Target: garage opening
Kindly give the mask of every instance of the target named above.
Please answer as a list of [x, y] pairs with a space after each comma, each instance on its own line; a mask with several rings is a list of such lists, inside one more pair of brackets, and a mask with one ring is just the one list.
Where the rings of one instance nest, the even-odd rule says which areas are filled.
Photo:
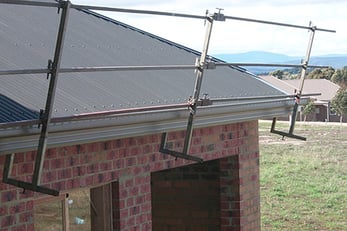
[[202, 163], [156, 172], [151, 174], [152, 210], [152, 221], [153, 231], [174, 230], [188, 230], [211, 231], [220, 230], [220, 204], [219, 169], [218, 161], [210, 161]]

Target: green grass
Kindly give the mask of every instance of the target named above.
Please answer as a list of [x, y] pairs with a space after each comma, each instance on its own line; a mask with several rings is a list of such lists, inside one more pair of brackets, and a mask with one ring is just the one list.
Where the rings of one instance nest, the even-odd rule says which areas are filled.
[[[289, 138], [282, 140], [280, 136], [269, 132], [271, 123], [267, 121], [259, 121], [260, 147], [260, 169], [262, 230], [347, 230], [347, 126], [338, 125], [297, 123], [294, 133], [307, 138], [307, 141], [300, 141]], [[276, 123], [277, 130], [288, 131], [288, 123]]]

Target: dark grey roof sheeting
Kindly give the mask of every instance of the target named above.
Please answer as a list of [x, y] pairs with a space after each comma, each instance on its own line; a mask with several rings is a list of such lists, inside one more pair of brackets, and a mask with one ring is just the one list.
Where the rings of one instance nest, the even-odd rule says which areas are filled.
[[20, 104], [1, 94], [0, 95], [0, 105], [6, 110], [0, 110], [0, 121], [7, 122], [12, 122], [16, 121], [29, 120], [33, 118], [37, 118], [39, 117], [39, 113], [37, 112], [24, 107]]
[[[53, 117], [100, 111], [179, 103], [186, 102], [193, 91], [195, 80], [194, 70], [172, 70], [168, 71], [130, 71], [59, 74]], [[195, 51], [94, 13], [71, 9], [62, 59], [61, 67], [92, 66], [137, 65], [166, 65], [185, 64], [192, 65], [199, 54]], [[48, 60], [53, 58], [55, 42], [60, 15], [57, 14], [57, 9], [49, 8], [0, 4], [0, 70], [46, 68]], [[48, 81], [45, 74], [39, 75], [24, 75], [0, 76], [0, 95], [6, 99], [0, 101], [0, 115], [11, 115], [11, 120], [5, 116], [0, 116], [0, 123], [37, 118], [39, 110], [44, 108], [47, 93]], [[219, 67], [205, 72], [201, 93], [207, 93], [211, 98], [222, 97], [263, 96], [284, 94], [252, 75], [230, 67]], [[13, 113], [3, 113], [9, 109], [9, 104], [18, 106]], [[18, 115], [12, 114], [18, 111]]]

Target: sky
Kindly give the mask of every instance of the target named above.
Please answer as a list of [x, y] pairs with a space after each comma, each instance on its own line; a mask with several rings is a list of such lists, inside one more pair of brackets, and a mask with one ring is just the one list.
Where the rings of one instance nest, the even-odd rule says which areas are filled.
[[[222, 8], [223, 15], [293, 24], [304, 26], [308, 26], [310, 21], [319, 28], [336, 30], [336, 33], [331, 33], [316, 31], [311, 55], [347, 54], [347, 0], [341, 0], [215, 0], [100, 0], [70, 0], [74, 4], [105, 6], [130, 9], [159, 11], [190, 14], [204, 16], [207, 9], [210, 14], [218, 12], [217, 8]], [[232, 53], [241, 53], [251, 51], [265, 51], [284, 54], [292, 56], [305, 56], [309, 39], [309, 30], [284, 27], [228, 19], [224, 22], [214, 21], [209, 49], [209, 55]], [[110, 12], [97, 12], [159, 36], [199, 51], [202, 50], [206, 32], [205, 20], [164, 16]]]

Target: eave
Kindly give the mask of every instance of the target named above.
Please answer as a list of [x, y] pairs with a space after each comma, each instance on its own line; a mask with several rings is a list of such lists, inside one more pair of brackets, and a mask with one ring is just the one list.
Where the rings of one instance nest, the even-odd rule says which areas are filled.
[[[189, 111], [187, 108], [178, 108], [179, 109], [149, 111], [133, 113], [128, 113], [119, 115], [102, 117], [91, 119], [76, 120], [56, 123], [51, 123], [49, 127], [49, 135], [47, 147], [50, 148], [102, 141], [130, 137], [174, 131], [187, 129], [186, 128]], [[239, 103], [213, 105], [209, 106], [199, 107], [194, 122], [194, 127], [203, 127], [219, 125], [280, 116], [289, 114], [293, 105], [293, 100], [288, 98], [276, 100], [265, 100], [261, 101], [257, 100]], [[37, 149], [40, 130], [37, 125], [31, 126], [19, 126], [0, 129], [0, 155], [23, 152]]]

